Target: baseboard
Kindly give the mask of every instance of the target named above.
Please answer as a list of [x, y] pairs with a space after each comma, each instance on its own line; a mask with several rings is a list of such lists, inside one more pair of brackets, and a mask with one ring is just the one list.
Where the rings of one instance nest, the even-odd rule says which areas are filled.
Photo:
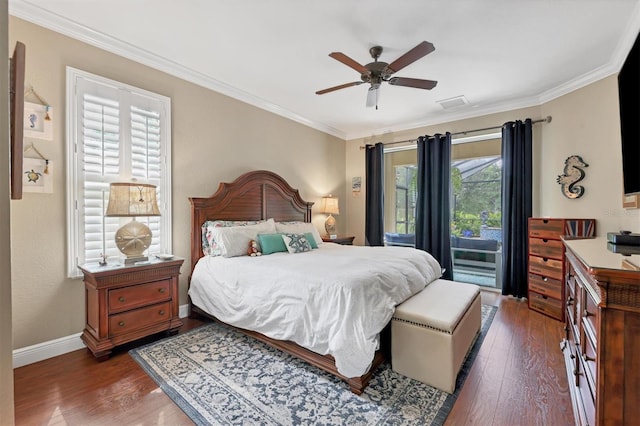
[[[23, 348], [13, 350], [13, 368], [21, 367], [30, 364], [84, 348], [85, 346], [81, 339], [81, 333], [77, 333], [72, 335], [48, 341]], [[189, 304], [179, 306], [179, 318], [186, 318], [189, 314]]]

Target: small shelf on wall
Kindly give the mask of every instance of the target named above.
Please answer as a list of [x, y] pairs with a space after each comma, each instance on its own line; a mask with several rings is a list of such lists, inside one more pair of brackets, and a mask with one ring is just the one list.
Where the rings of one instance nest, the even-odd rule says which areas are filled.
[[634, 195], [624, 195], [623, 198], [623, 208], [628, 209], [636, 209], [640, 207], [640, 195], [636, 194]]

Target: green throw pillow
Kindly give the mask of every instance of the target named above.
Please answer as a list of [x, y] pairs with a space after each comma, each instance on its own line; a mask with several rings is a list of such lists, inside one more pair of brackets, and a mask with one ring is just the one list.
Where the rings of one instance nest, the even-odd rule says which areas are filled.
[[282, 233], [272, 233], [270, 234], [258, 234], [257, 236], [263, 255], [266, 255], [278, 252], [287, 252], [287, 248], [282, 238]]

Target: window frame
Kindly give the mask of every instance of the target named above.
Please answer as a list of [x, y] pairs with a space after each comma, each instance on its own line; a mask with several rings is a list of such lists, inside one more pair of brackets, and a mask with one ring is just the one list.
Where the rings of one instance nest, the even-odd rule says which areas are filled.
[[[158, 185], [161, 196], [159, 200], [160, 218], [160, 242], [161, 252], [172, 253], [172, 225], [171, 214], [172, 210], [171, 177], [171, 98], [68, 66], [66, 66], [66, 139], [67, 161], [66, 187], [67, 193], [67, 275], [71, 278], [83, 277], [77, 266], [84, 263], [84, 214], [80, 207], [83, 200], [83, 162], [79, 146], [82, 142], [82, 111], [79, 84], [95, 84], [95, 93], [103, 89], [120, 91], [119, 95], [124, 96], [127, 101], [118, 107], [123, 121], [122, 125], [125, 129], [121, 131], [123, 145], [129, 149], [121, 150], [122, 158], [126, 159], [130, 155], [131, 141], [130, 134], [131, 120], [130, 115], [122, 115], [123, 109], [140, 103], [131, 101], [137, 97], [144, 97], [159, 105], [160, 121], [160, 164], [161, 170]], [[115, 178], [114, 181], [129, 179], [129, 175]]]

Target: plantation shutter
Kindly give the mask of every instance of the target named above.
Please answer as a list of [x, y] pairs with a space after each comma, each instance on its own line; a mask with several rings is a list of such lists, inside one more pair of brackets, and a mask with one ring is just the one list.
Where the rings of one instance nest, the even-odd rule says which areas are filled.
[[76, 265], [98, 261], [102, 253], [106, 254], [113, 264], [122, 255], [115, 245], [115, 232], [132, 218], [104, 217], [107, 208], [110, 183], [134, 181], [156, 185], [157, 197], [161, 216], [149, 217], [137, 217], [136, 220], [146, 223], [152, 231], [152, 242], [147, 254], [171, 252], [170, 225], [170, 182], [168, 157], [170, 106], [168, 98], [68, 68], [68, 88], [68, 97], [72, 98], [68, 105], [68, 112], [74, 132], [70, 132], [70, 162], [73, 166], [68, 174], [69, 187], [73, 195], [69, 210], [70, 241], [69, 266], [69, 276], [79, 276]]

